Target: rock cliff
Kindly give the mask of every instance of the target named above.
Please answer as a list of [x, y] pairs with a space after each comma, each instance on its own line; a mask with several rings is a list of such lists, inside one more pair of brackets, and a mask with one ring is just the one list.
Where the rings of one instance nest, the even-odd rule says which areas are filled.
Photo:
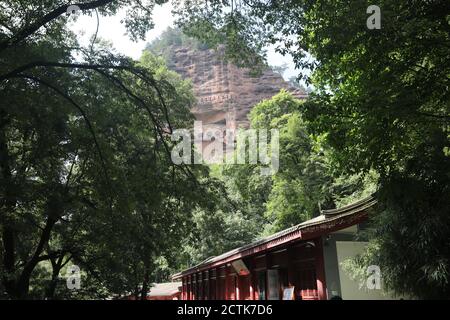
[[249, 123], [248, 115], [252, 107], [260, 101], [271, 97], [279, 92], [283, 88], [293, 92], [298, 98], [304, 99], [307, 95], [304, 91], [294, 88], [282, 78], [282, 76], [268, 69], [258, 76], [252, 76], [248, 69], [239, 68], [224, 59], [223, 49], [196, 49], [180, 46], [172, 46], [169, 63], [169, 68], [177, 72], [184, 78], [192, 79], [197, 102], [192, 111], [197, 120], [203, 121], [203, 126], [215, 125], [226, 128], [248, 127]]

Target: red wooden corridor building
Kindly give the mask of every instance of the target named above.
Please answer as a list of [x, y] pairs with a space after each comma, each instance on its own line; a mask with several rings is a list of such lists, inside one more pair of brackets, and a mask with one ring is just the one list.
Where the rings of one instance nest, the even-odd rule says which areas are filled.
[[340, 281], [339, 259], [337, 251], [349, 244], [354, 244], [354, 236], [361, 228], [370, 210], [377, 202], [372, 196], [363, 200], [339, 209], [323, 210], [320, 216], [247, 245], [208, 259], [200, 264], [176, 274], [172, 278], [177, 281], [182, 281], [182, 288], [181, 299], [188, 300], [207, 300], [211, 299], [234, 300], [264, 300], [293, 299], [311, 300], [328, 299], [334, 296], [342, 296], [343, 290]]

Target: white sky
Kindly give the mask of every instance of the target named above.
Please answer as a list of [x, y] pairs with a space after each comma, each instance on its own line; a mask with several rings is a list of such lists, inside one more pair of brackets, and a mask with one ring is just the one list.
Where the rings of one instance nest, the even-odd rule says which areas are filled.
[[[136, 59], [140, 58], [141, 54], [147, 43], [158, 37], [162, 32], [170, 26], [174, 27], [174, 18], [172, 15], [170, 2], [160, 6], [155, 6], [153, 13], [153, 20], [155, 27], [147, 33], [145, 41], [133, 42], [129, 38], [125, 33], [125, 26], [119, 22], [126, 16], [123, 10], [116, 15], [111, 17], [99, 17], [100, 21], [98, 35], [98, 37], [111, 42], [116, 50], [121, 53]], [[97, 25], [97, 19], [95, 13], [92, 16], [82, 15], [73, 23], [72, 30], [79, 35], [79, 41], [84, 44], [88, 44], [89, 39], [95, 32]], [[294, 64], [290, 56], [284, 56], [275, 52], [274, 48], [268, 48], [268, 61], [269, 65], [281, 65], [286, 62], [288, 68], [284, 74], [286, 80], [292, 76], [297, 76], [299, 72], [294, 69]]]

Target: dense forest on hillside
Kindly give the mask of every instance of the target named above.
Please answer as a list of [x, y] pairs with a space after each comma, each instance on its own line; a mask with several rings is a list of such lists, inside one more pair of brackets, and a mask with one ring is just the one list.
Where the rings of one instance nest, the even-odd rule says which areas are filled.
[[190, 37], [186, 35], [178, 28], [172, 28], [170, 27], [163, 32], [158, 38], [147, 44], [146, 49], [154, 54], [165, 57], [170, 63], [170, 60], [173, 47], [184, 47], [191, 48], [197, 50], [202, 50], [209, 49], [211, 46], [194, 38]]
[[[366, 1], [209, 1], [205, 7], [201, 2], [172, 1], [177, 27], [168, 30], [148, 46], [138, 61], [118, 53], [107, 42], [94, 35], [88, 45], [81, 45], [69, 24], [78, 18], [68, 12], [69, 2], [58, 0], [32, 1], [0, 1], [0, 299], [103, 299], [133, 295], [144, 300], [153, 282], [169, 281], [171, 274], [222, 253], [319, 215], [321, 209], [338, 208], [373, 194], [378, 200], [378, 212], [370, 220], [366, 234], [361, 234], [369, 243], [364, 253], [347, 264], [356, 277], [369, 265], [378, 264], [383, 270], [383, 281], [388, 291], [416, 298], [448, 298], [450, 294], [450, 9], [448, 1], [417, 1], [379, 0], [383, 9], [382, 29], [369, 30], [366, 26]], [[251, 128], [279, 130], [280, 168], [273, 175], [261, 175], [259, 164], [229, 165], [175, 164], [170, 156], [175, 143], [170, 137], [176, 128], [192, 128], [194, 119], [189, 109], [197, 103], [191, 82], [169, 69], [172, 45], [184, 45], [197, 50], [223, 46], [227, 61], [257, 72], [266, 67], [266, 46], [275, 45], [280, 53], [292, 55], [302, 81], [314, 85], [307, 101], [300, 101], [284, 90], [254, 106], [249, 116]], [[130, 38], [143, 40], [153, 26], [152, 9], [168, 1], [83, 1], [77, 5], [81, 14], [111, 16], [125, 9], [124, 23]], [[82, 288], [69, 291], [65, 278], [74, 264], [81, 268]]]

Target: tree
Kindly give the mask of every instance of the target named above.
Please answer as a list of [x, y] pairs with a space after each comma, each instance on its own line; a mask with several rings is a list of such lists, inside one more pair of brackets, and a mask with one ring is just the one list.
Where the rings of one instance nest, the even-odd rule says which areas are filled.
[[303, 90], [305, 92], [310, 93], [314, 90], [310, 87], [305, 88], [305, 86], [299, 82], [296, 76], [291, 76], [288, 80], [289, 84], [295, 88]]
[[287, 63], [282, 63], [284, 64], [274, 66], [270, 66], [271, 69], [275, 72], [281, 75], [282, 76], [283, 76], [285, 72], [288, 68], [288, 67]]
[[[424, 298], [448, 296], [450, 268], [448, 257], [449, 232], [445, 227], [435, 231], [429, 226], [448, 225], [450, 193], [449, 127], [450, 114], [449, 93], [449, 5], [448, 1], [402, 1], [384, 0], [377, 3], [381, 10], [381, 29], [368, 29], [366, 25], [369, 1], [336, 2], [324, 1], [252, 1], [223, 3], [219, 1], [211, 1], [208, 6], [195, 6], [179, 12], [182, 16], [178, 23], [198, 38], [207, 40], [211, 38], [225, 39], [231, 57], [237, 57], [236, 37], [245, 44], [244, 56], [249, 51], [264, 53], [260, 49], [267, 44], [277, 44], [279, 52], [291, 54], [298, 68], [309, 68], [312, 72], [311, 77], [305, 77], [314, 84], [315, 90], [305, 108], [305, 118], [311, 123], [310, 128], [318, 134], [325, 134], [326, 141], [333, 149], [333, 168], [347, 174], [358, 174], [375, 170], [379, 177], [378, 183], [381, 219], [373, 222], [375, 230], [372, 249], [367, 252], [371, 260], [379, 262], [382, 272], [388, 274], [385, 285], [396, 292]], [[415, 238], [413, 242], [399, 241], [398, 234]], [[408, 259], [394, 259], [395, 253], [399, 257], [408, 252]], [[435, 248], [432, 254], [424, 254], [428, 247]], [[418, 187], [410, 190], [411, 183]], [[411, 211], [420, 215], [406, 214]]]
[[173, 55], [173, 47], [178, 47], [182, 46], [198, 50], [208, 49], [208, 46], [194, 38], [186, 36], [180, 29], [168, 27], [159, 37], [147, 44], [146, 49], [147, 50], [156, 55], [163, 56], [166, 60], [169, 65], [172, 61]]
[[[90, 48], [81, 47], [67, 27], [66, 4], [59, 1], [29, 2], [25, 8], [21, 2], [11, 1], [0, 14], [0, 102], [0, 161], [1, 295], [9, 298], [102, 297], [132, 292], [145, 298], [162, 256], [173, 260], [178, 242], [191, 226], [188, 222], [194, 208], [205, 206], [205, 182], [207, 170], [201, 167], [190, 168], [173, 164], [170, 158], [172, 128], [190, 126], [193, 119], [188, 109], [194, 100], [190, 85], [165, 68], [161, 60], [147, 54], [139, 61], [115, 54], [112, 49], [94, 37]], [[149, 16], [154, 3], [130, 2], [126, 24], [132, 38], [142, 37], [152, 25]], [[85, 287], [76, 293], [58, 290], [57, 278], [70, 261], [82, 267]], [[102, 15], [112, 14], [126, 5], [120, 1], [82, 1], [78, 5], [83, 13], [95, 9]]]
[[280, 162], [279, 171], [271, 176], [261, 176], [258, 165], [250, 165], [228, 166], [224, 172], [224, 179], [227, 183], [228, 188], [239, 203], [238, 207], [243, 209], [249, 218], [255, 221], [256, 229], [259, 236], [267, 235], [298, 224], [320, 214], [320, 208], [329, 209], [334, 208], [348, 198], [359, 201], [370, 189], [370, 182], [365, 180], [365, 176], [338, 176], [333, 170], [331, 164], [331, 152], [324, 142], [324, 137], [315, 135], [309, 132], [308, 122], [303, 119], [305, 104], [284, 90], [270, 99], [264, 100], [253, 107], [250, 113], [250, 126], [254, 129], [279, 129]]
[[301, 113], [302, 103], [284, 90], [272, 98], [261, 102], [252, 109], [250, 116], [252, 128], [259, 129], [267, 128], [279, 130], [280, 148], [280, 171], [272, 176], [272, 188], [266, 204], [266, 214], [272, 222], [271, 231], [278, 231], [309, 219], [319, 213], [319, 202], [323, 202], [324, 207], [328, 207], [333, 204], [330, 195], [326, 195], [324, 191], [329, 189], [329, 184], [331, 180], [323, 152], [314, 137], [309, 134], [305, 123], [302, 119]]

